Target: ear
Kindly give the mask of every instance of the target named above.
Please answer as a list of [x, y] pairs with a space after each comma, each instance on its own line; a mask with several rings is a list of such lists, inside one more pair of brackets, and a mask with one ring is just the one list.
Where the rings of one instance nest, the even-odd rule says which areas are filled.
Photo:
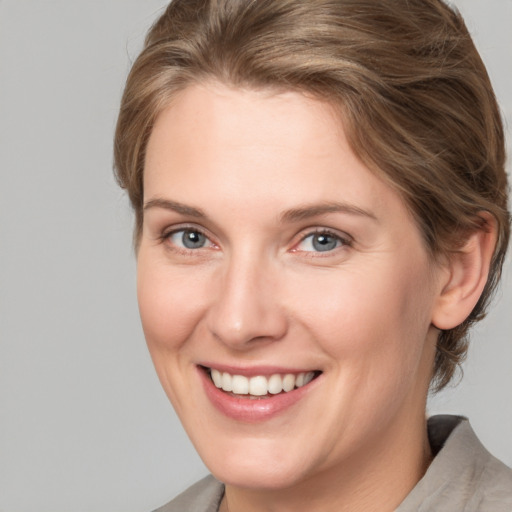
[[471, 233], [461, 248], [451, 253], [447, 257], [446, 270], [443, 281], [440, 286], [441, 290], [434, 307], [432, 321], [433, 325], [439, 329], [444, 330], [451, 329], [459, 325], [468, 317], [478, 301], [487, 282], [490, 265], [496, 243], [497, 233], [495, 218], [487, 212], [480, 212], [479, 216], [483, 219], [482, 227]]

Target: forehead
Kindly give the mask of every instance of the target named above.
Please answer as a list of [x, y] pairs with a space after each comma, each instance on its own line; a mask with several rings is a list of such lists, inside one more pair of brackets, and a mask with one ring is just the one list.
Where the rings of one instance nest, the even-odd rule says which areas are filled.
[[[156, 155], [172, 158], [171, 152], [181, 157], [193, 147], [200, 144], [203, 148], [203, 152], [216, 150], [219, 155], [235, 149], [239, 152], [257, 146], [267, 149], [267, 153], [260, 151], [259, 160], [264, 159], [270, 148], [280, 146], [283, 159], [297, 154], [297, 147], [301, 148], [300, 153], [326, 151], [328, 146], [343, 140], [344, 134], [341, 119], [335, 117], [333, 108], [329, 104], [297, 92], [268, 89], [247, 89], [233, 88], [215, 82], [206, 84], [193, 84], [178, 93], [167, 108], [158, 116], [150, 138], [146, 155], [146, 168], [152, 168]], [[294, 149], [294, 153], [286, 153], [286, 148]], [[170, 150], [164, 152], [164, 146], [168, 146]], [[271, 158], [277, 158], [275, 152]]]
[[346, 139], [341, 118], [329, 104], [296, 92], [280, 92], [264, 90], [236, 89], [217, 84], [190, 86], [175, 97], [171, 105], [158, 116], [147, 149], [144, 181], [145, 201], [164, 196], [177, 201], [205, 208], [214, 207], [225, 210], [246, 209], [253, 206], [269, 212], [293, 208], [300, 204], [320, 202], [346, 202], [366, 210], [386, 211], [391, 207], [404, 213], [405, 207], [396, 193], [372, 173], [357, 157], [351, 149]]

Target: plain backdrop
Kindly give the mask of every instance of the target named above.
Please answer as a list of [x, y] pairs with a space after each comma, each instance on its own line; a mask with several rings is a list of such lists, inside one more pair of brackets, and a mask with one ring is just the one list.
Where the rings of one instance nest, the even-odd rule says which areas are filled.
[[[144, 33], [163, 7], [166, 0], [0, 0], [0, 512], [146, 512], [161, 504], [206, 473], [159, 386], [141, 333], [135, 295], [135, 264], [131, 246], [131, 213], [125, 195], [116, 187], [112, 175], [112, 137], [122, 86], [131, 62], [140, 50]], [[463, 382], [430, 401], [429, 413], [450, 412], [469, 416], [479, 436], [491, 451], [512, 466], [512, 265], [508, 259], [504, 282], [493, 312], [475, 332]], [[512, 0], [458, 0], [457, 5], [462, 10], [488, 68], [509, 127], [512, 123]]]

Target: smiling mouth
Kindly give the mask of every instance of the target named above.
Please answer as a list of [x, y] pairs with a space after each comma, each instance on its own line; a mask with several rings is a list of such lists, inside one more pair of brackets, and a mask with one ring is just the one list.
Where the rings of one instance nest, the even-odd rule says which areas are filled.
[[262, 399], [269, 398], [276, 395], [288, 393], [294, 390], [305, 386], [319, 376], [323, 372], [319, 371], [314, 371], [295, 373], [288, 373], [282, 374], [278, 373], [267, 376], [261, 375], [257, 375], [250, 377], [220, 371], [214, 368], [202, 367], [216, 387], [230, 395], [238, 398], [257, 399]]

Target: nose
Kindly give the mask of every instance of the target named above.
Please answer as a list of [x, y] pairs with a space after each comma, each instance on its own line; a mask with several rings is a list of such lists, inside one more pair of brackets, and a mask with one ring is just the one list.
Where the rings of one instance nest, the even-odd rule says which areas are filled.
[[208, 321], [209, 330], [215, 338], [230, 348], [236, 350], [245, 350], [256, 345], [277, 341], [285, 335], [288, 327], [288, 321], [284, 308], [279, 299], [279, 270], [273, 267], [271, 262], [265, 263], [262, 259], [251, 256], [235, 258], [220, 272], [218, 285], [214, 300], [209, 310]]

